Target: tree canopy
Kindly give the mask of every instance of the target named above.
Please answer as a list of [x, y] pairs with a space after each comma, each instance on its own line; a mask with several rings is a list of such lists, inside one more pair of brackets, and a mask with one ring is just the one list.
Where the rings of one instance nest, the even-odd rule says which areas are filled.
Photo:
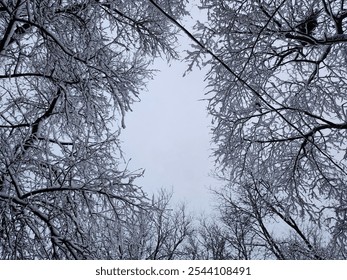
[[[8, 0], [0, 2], [0, 202], [0, 256], [4, 259], [250, 259], [347, 259], [347, 253], [347, 160], [345, 137], [347, 129], [346, 92], [347, 40], [346, 27], [347, 9], [345, 1], [281, 0], [200, 0], [199, 8], [207, 13], [207, 20], [197, 22], [192, 32], [179, 21], [190, 14], [186, 11], [187, 0], [150, 0], [128, 1], [91, 0], [65, 1]], [[123, 159], [118, 135], [125, 124], [124, 118], [154, 72], [148, 67], [155, 57], [178, 58], [175, 48], [179, 30], [189, 36], [193, 43], [192, 49], [187, 50], [188, 70], [194, 71], [194, 66], [210, 68], [206, 78], [208, 85], [208, 111], [213, 118], [213, 142], [217, 147], [214, 151], [217, 167], [216, 174], [225, 181], [225, 187], [214, 190], [219, 206], [219, 217], [213, 221], [203, 220], [199, 226], [194, 227], [183, 206], [170, 212], [170, 195], [163, 191], [151, 201], [135, 181], [141, 172], [132, 172], [119, 166]]]
[[[122, 236], [131, 221], [151, 205], [142, 190], [132, 182], [142, 173], [124, 170], [118, 165], [123, 161], [118, 138], [120, 127], [125, 127], [124, 116], [153, 73], [148, 64], [157, 56], [176, 57], [175, 46], [177, 30], [147, 1], [110, 1], [106, 0], [56, 1], [9, 0], [0, 2], [0, 98], [1, 102], [0, 125], [0, 257], [6, 259], [120, 258], [115, 251], [122, 247]], [[159, 2], [175, 19], [185, 14], [183, 1], [164, 1]]]
[[[203, 0], [200, 7], [208, 13], [208, 22], [197, 24], [195, 37], [199, 42], [195, 51], [190, 52], [189, 57], [193, 64], [202, 61], [211, 68], [207, 78], [210, 94], [208, 111], [214, 117], [213, 140], [218, 146], [214, 153], [220, 168], [220, 174], [228, 183], [224, 190], [216, 191], [222, 200], [221, 209], [223, 219], [229, 227], [236, 228], [238, 224], [249, 229], [233, 235], [245, 234], [244, 246], [252, 249], [256, 258], [270, 257], [281, 258], [346, 258], [346, 204], [347, 200], [346, 183], [347, 168], [345, 139], [347, 126], [346, 113], [346, 23], [347, 11], [345, 1], [310, 1], [306, 0], [288, 1], [241, 1]], [[273, 223], [283, 223], [284, 231], [277, 235]], [[214, 56], [205, 61], [205, 54]]]

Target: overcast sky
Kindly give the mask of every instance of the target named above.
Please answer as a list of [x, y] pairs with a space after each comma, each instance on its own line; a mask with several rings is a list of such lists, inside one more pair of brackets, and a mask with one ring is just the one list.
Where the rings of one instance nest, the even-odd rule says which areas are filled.
[[[159, 70], [154, 79], [148, 83], [148, 91], [142, 93], [141, 102], [133, 105], [133, 112], [128, 113], [126, 117], [126, 128], [122, 133], [121, 138], [123, 142], [122, 146], [126, 158], [131, 158], [129, 169], [145, 168], [144, 177], [136, 182], [149, 194], [161, 188], [173, 189], [174, 195], [174, 201], [182, 201], [188, 203], [188, 208], [197, 212], [206, 211], [211, 211], [213, 202], [211, 198], [210, 188], [215, 188], [221, 183], [209, 176], [214, 167], [211, 156], [210, 135], [211, 120], [206, 111], [207, 101], [201, 100], [207, 98], [204, 94], [206, 85], [204, 81], [205, 75], [208, 69], [195, 69], [183, 78], [184, 73], [187, 69], [187, 63], [179, 61], [173, 61], [169, 64], [165, 61], [158, 59], [152, 67]], [[192, 16], [184, 19], [183, 25], [190, 30], [196, 19], [204, 20], [207, 16], [197, 8], [193, 0], [187, 8]], [[187, 50], [192, 42], [184, 35], [179, 36], [181, 51]], [[186, 56], [183, 52], [182, 57]]]
[[143, 186], [145, 191], [149, 193], [163, 187], [169, 189], [173, 188], [175, 201], [183, 201], [188, 203], [190, 209], [198, 211], [210, 208], [210, 198], [209, 187], [215, 187], [217, 183], [209, 174], [213, 167], [210, 146], [210, 127], [211, 122], [206, 110], [207, 101], [198, 100], [205, 98], [204, 94], [206, 85], [203, 80], [205, 72], [197, 69], [183, 78], [182, 76], [187, 67], [186, 63], [177, 61], [172, 62], [170, 67], [166, 62], [158, 60], [154, 67], [161, 70], [148, 85], [148, 91], [142, 93], [142, 101], [133, 106], [133, 111], [126, 116], [126, 128], [122, 133], [121, 138], [123, 142], [122, 146], [126, 157], [132, 159], [129, 166], [130, 171], [141, 167], [146, 170], [143, 178], [136, 183]]

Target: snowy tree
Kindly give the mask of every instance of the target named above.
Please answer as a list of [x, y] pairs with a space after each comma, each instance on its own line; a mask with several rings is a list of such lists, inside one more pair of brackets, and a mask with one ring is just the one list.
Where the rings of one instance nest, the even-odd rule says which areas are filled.
[[191, 258], [186, 249], [187, 243], [190, 238], [194, 238], [194, 229], [192, 224], [193, 220], [191, 216], [187, 213], [186, 207], [184, 204], [172, 207], [172, 193], [162, 189], [157, 195], [152, 197], [151, 207], [147, 210], [143, 211], [129, 219], [124, 227], [123, 233], [119, 235], [122, 239], [117, 250], [112, 253], [111, 259], [132, 259], [161, 260], [184, 259]]
[[[346, 145], [347, 128], [346, 93], [347, 9], [345, 1], [277, 0], [273, 1], [223, 0], [201, 0], [201, 9], [207, 12], [208, 21], [196, 24], [195, 35], [182, 28], [195, 42], [195, 50], [189, 52], [190, 65], [209, 66], [210, 70], [207, 77], [209, 89], [209, 112], [213, 117], [213, 141], [218, 145], [215, 151], [216, 161], [220, 167], [219, 175], [227, 180], [227, 187], [219, 192], [223, 218], [226, 225], [245, 226], [244, 221], [248, 221], [246, 251], [252, 252], [253, 258], [277, 258], [281, 259], [296, 258], [347, 258], [347, 199], [346, 180], [347, 176]], [[240, 237], [240, 231], [234, 234], [236, 239]]]
[[[148, 67], [153, 58], [164, 55], [168, 58], [176, 58], [174, 49], [176, 31], [165, 17], [147, 0], [136, 1], [82, 0], [77, 1], [25, 0], [0, 1], [0, 153], [0, 259], [86, 259], [111, 258], [121, 245], [124, 229], [134, 218], [139, 216], [151, 206], [142, 190], [133, 183], [142, 172], [130, 172], [119, 166], [123, 161], [118, 138], [121, 127], [125, 126], [124, 117], [133, 102], [139, 100], [138, 94], [153, 73]], [[172, 17], [177, 18], [185, 14], [184, 1], [158, 1]]]

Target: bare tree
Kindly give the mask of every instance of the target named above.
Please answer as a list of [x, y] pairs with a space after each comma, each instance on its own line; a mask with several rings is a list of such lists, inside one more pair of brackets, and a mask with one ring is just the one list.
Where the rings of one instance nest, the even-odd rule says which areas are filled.
[[[138, 100], [139, 93], [153, 73], [147, 66], [155, 57], [163, 55], [169, 58], [176, 57], [174, 47], [176, 30], [171, 27], [167, 19], [155, 9], [149, 1], [118, 1], [96, 0], [64, 1], [9, 0], [0, 2], [0, 154], [0, 259], [58, 259], [111, 258], [121, 245], [121, 236], [126, 226], [135, 218], [139, 219], [145, 209], [151, 206], [142, 190], [132, 182], [142, 173], [125, 171], [118, 165], [123, 161], [118, 139], [120, 127], [125, 127], [124, 116], [134, 101]], [[175, 18], [185, 14], [183, 1], [163, 1], [159, 2]]]
[[336, 257], [335, 252], [330, 252], [330, 238], [319, 224], [304, 215], [300, 216], [293, 213], [288, 213], [282, 203], [282, 198], [270, 193], [269, 186], [264, 183], [257, 183], [253, 182], [243, 187], [227, 186], [222, 190], [215, 193], [220, 201], [221, 224], [225, 227], [234, 249], [237, 253], [237, 258], [248, 259], [319, 259]]
[[[347, 12], [345, 1], [310, 1], [306, 0], [288, 1], [237, 1], [203, 0], [200, 5], [208, 12], [208, 23], [196, 25], [199, 34], [192, 37], [200, 48], [190, 53], [189, 58], [193, 64], [204, 59], [204, 54], [213, 55], [206, 63], [212, 68], [207, 77], [210, 89], [209, 112], [214, 116], [214, 141], [218, 146], [215, 152], [222, 176], [229, 182], [229, 191], [233, 190], [235, 197], [221, 202], [234, 210], [227, 212], [231, 219], [240, 219], [231, 215], [236, 210], [246, 214], [248, 219], [252, 219], [258, 227], [254, 232], [259, 233], [274, 258], [294, 258], [295, 256], [284, 252], [281, 239], [276, 238], [271, 232], [268, 222], [284, 223], [287, 227], [284, 233], [297, 236], [293, 240], [301, 240], [302, 258], [346, 258], [347, 239], [346, 222], [347, 199], [346, 182], [347, 168], [345, 143], [347, 128], [346, 105], [346, 25]], [[314, 236], [303, 230], [306, 226], [318, 232], [324, 238], [320, 245], [326, 248], [334, 248], [334, 254], [330, 254], [314, 245]]]
[[118, 235], [121, 239], [118, 247], [111, 259], [140, 259], [161, 260], [184, 259], [190, 258], [185, 249], [189, 238], [193, 238], [194, 230], [192, 223], [193, 221], [191, 216], [187, 214], [185, 204], [174, 207], [171, 204], [172, 193], [165, 190], [160, 190], [158, 194], [152, 198], [151, 207], [142, 211], [128, 220], [127, 224], [123, 228], [123, 233]]
[[149, 249], [147, 259], [165, 259], [169, 260], [174, 259], [187, 259], [185, 248], [188, 238], [193, 236], [194, 230], [192, 222], [193, 222], [192, 216], [187, 213], [186, 206], [183, 204], [173, 207], [169, 204], [173, 195], [165, 190], [161, 190], [158, 196], [153, 202], [156, 211], [152, 211], [151, 220], [151, 229], [150, 231], [152, 235]]
[[210, 218], [206, 218], [201, 220], [199, 230], [198, 241], [199, 239], [200, 254], [199, 258], [202, 259], [218, 260], [235, 259], [232, 251], [230, 247], [229, 238], [229, 234], [221, 224], [216, 221]]

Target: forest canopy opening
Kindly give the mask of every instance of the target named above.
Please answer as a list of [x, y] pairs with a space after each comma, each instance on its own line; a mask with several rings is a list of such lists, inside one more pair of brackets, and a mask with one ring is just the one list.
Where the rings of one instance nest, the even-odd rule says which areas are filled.
[[[346, 132], [347, 128], [346, 105], [346, 26], [347, 10], [345, 1], [278, 0], [274, 1], [252, 1], [200, 0], [199, 7], [207, 12], [207, 21], [197, 23], [192, 33], [180, 23], [180, 18], [190, 15], [186, 10], [187, 1], [150, 0], [130, 1], [87, 0], [83, 1], [51, 1], [9, 0], [0, 2], [0, 106], [0, 240], [0, 256], [4, 259], [164, 259], [184, 258], [193, 259], [347, 259]], [[156, 57], [177, 58], [175, 47], [179, 30], [192, 39], [193, 49], [187, 51], [188, 70], [193, 71], [195, 66], [210, 68], [206, 78], [208, 85], [208, 112], [213, 118], [213, 142], [217, 147], [214, 151], [218, 176], [225, 181], [225, 187], [213, 190], [219, 203], [219, 218], [212, 220], [204, 219], [194, 227], [183, 206], [171, 212], [168, 206], [170, 195], [164, 192], [151, 201], [133, 181], [142, 173], [120, 169], [119, 164], [122, 157], [119, 141], [120, 128], [125, 126], [124, 117], [153, 73], [148, 65]]]

